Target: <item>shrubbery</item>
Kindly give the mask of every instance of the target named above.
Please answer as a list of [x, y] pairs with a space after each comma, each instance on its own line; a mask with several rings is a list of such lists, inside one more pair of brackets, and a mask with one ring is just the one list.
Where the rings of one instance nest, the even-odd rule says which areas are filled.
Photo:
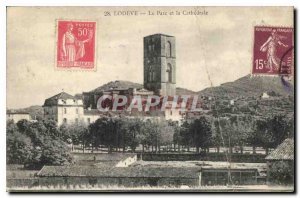
[[30, 122], [26, 120], [21, 120], [16, 124], [8, 120], [7, 127], [7, 163], [23, 164], [28, 167], [33, 168], [40, 168], [44, 165], [61, 165], [71, 163], [72, 159], [67, 145], [63, 140], [60, 130], [56, 127], [56, 123], [53, 121], [46, 121]]
[[293, 184], [294, 182], [294, 161], [277, 161], [272, 163], [269, 171], [270, 177], [269, 181], [274, 184], [285, 185]]

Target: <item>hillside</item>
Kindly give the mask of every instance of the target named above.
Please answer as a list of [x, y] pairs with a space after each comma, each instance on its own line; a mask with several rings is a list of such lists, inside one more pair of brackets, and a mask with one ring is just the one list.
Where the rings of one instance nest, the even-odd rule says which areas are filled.
[[[104, 90], [108, 90], [112, 88], [128, 89], [129, 88], [143, 88], [143, 85], [141, 84], [128, 81], [122, 81], [118, 80], [116, 81], [112, 81], [103, 85], [98, 87], [98, 88], [91, 90], [90, 92], [98, 93], [104, 91]], [[176, 89], [177, 95], [191, 95], [196, 94], [196, 92], [183, 88], [177, 87]]]
[[235, 81], [231, 82], [225, 83], [219, 86], [208, 88], [198, 92], [199, 95], [216, 97], [220, 97], [221, 98], [225, 96], [229, 96], [230, 98], [241, 97], [239, 96], [247, 97], [252, 96], [256, 97], [261, 95], [264, 92], [274, 92], [279, 95], [285, 96], [294, 94], [292, 86], [291, 91], [286, 90], [283, 85], [281, 81], [280, 77], [266, 77], [260, 76], [252, 77], [249, 75], [246, 76], [241, 78]]
[[195, 95], [198, 93], [193, 91], [192, 91], [188, 89], [177, 87], [176, 90], [176, 94], [179, 95]]
[[112, 81], [105, 84], [97, 88], [90, 91], [90, 92], [94, 92], [97, 93], [101, 92], [105, 90], [108, 90], [112, 88], [118, 88], [122, 89], [135, 88], [142, 88], [143, 86], [142, 84], [134, 83], [129, 81], [125, 81], [117, 80], [116, 81]]

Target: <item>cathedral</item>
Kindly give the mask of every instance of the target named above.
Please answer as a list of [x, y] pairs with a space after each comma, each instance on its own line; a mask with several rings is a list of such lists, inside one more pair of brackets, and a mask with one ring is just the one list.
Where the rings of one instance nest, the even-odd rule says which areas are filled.
[[167, 35], [161, 34], [154, 34], [156, 35], [151, 35], [144, 38], [144, 88], [153, 91], [155, 95], [165, 96], [172, 96], [176, 95], [176, 60], [175, 41], [175, 37]]
[[155, 34], [144, 37], [144, 80], [143, 87], [139, 86], [131, 85], [124, 85], [123, 81], [116, 81], [103, 89], [97, 89], [90, 92], [84, 92], [82, 96], [85, 108], [96, 109], [98, 99], [105, 94], [108, 94], [114, 96], [119, 94], [124, 95], [128, 97], [139, 95], [144, 98], [150, 95], [165, 96], [172, 96], [176, 95], [176, 48], [175, 37], [163, 34]]
[[[65, 123], [83, 121], [87, 123], [93, 122], [103, 115], [97, 110], [97, 102], [100, 97], [104, 95], [110, 95], [114, 97], [117, 95], [124, 95], [130, 99], [135, 96], [139, 96], [146, 100], [147, 96], [156, 95], [162, 97], [167, 96], [171, 98], [176, 95], [176, 48], [175, 37], [163, 34], [155, 34], [144, 37], [144, 82], [143, 87], [134, 85], [131, 87], [122, 85], [122, 81], [116, 81], [111, 86], [107, 86], [102, 89], [89, 92], [84, 92], [81, 94], [73, 96], [63, 92], [45, 100], [44, 106], [44, 117], [47, 119], [53, 119], [57, 121], [58, 125]], [[171, 112], [175, 110], [167, 109], [158, 115], [152, 114], [158, 116], [162, 116], [167, 119], [180, 120], [181, 116], [178, 109], [176, 112]], [[141, 113], [148, 116], [152, 113], [146, 112]]]

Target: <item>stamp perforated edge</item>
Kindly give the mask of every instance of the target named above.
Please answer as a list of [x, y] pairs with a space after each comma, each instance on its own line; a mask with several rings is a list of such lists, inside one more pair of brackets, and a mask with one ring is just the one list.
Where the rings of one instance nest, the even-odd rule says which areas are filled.
[[[295, 45], [294, 40], [295, 34], [295, 30], [294, 26], [282, 26], [278, 25], [278, 26], [273, 25], [269, 25], [263, 24], [264, 25], [258, 24], [253, 24], [252, 41], [252, 55], [250, 67], [251, 67], [250, 72], [250, 77], [263, 76], [268, 77], [285, 76], [294, 76], [295, 64], [294, 53]], [[293, 50], [292, 54], [293, 60], [293, 71], [291, 75], [281, 74], [266, 74], [268, 73], [262, 74], [253, 74], [253, 69], [254, 53], [255, 37], [254, 39], [255, 28], [257, 27], [262, 27], [279, 28], [292, 28], [293, 30], [293, 38], [292, 36]]]
[[[54, 34], [55, 34], [54, 45], [54, 70], [57, 71], [76, 72], [96, 72], [98, 69], [97, 59], [98, 55], [98, 43], [97, 45], [98, 37], [97, 39], [98, 23], [99, 23], [97, 19], [76, 19], [62, 18], [58, 18], [60, 19], [55, 19]], [[66, 68], [59, 68], [57, 65], [57, 48], [58, 42], [58, 22], [61, 21], [70, 21], [89, 22], [95, 22], [95, 44], [94, 66], [92, 69], [80, 68], [76, 67]]]

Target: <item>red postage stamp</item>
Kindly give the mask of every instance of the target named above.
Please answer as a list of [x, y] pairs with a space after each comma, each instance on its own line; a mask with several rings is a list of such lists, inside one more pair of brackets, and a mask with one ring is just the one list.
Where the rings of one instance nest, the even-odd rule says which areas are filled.
[[253, 57], [252, 74], [277, 75], [281, 75], [288, 76], [292, 74], [294, 65], [294, 32], [293, 28], [278, 27], [274, 27], [256, 26], [254, 32], [254, 46]]
[[95, 69], [96, 65], [95, 58], [96, 60], [95, 53], [96, 48], [95, 46], [96, 38], [95, 40], [96, 32], [96, 21], [77, 21], [57, 20], [57, 29], [56, 62], [56, 67], [60, 69], [76, 69], [91, 70]]

